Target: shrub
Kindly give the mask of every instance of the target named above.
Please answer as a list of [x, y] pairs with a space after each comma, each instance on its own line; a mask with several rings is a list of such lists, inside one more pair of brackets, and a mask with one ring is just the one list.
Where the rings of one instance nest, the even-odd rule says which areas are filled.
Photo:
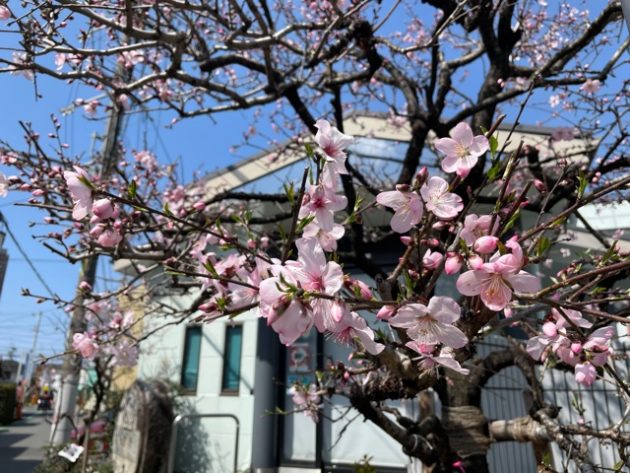
[[0, 385], [0, 424], [9, 424], [14, 420], [14, 416], [16, 401], [16, 386], [12, 383], [4, 383]]

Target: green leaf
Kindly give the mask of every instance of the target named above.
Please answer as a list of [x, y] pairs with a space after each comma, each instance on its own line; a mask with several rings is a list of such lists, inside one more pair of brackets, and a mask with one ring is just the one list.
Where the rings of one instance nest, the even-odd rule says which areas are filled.
[[580, 169], [578, 179], [578, 199], [582, 198], [584, 194], [586, 187], [588, 183], [586, 176], [583, 170]]
[[295, 198], [295, 191], [294, 187], [292, 183], [284, 183], [283, 185], [284, 191], [290, 204], [293, 205]]
[[129, 199], [133, 200], [136, 198], [137, 194], [137, 184], [135, 180], [132, 180], [129, 185], [127, 189], [127, 192]]
[[167, 216], [171, 216], [173, 215], [170, 209], [168, 202], [166, 202], [163, 207], [163, 211]]
[[498, 142], [497, 138], [493, 135], [489, 137], [489, 143], [491, 155], [493, 160], [495, 159], [497, 150], [498, 150]]
[[315, 154], [312, 146], [310, 143], [306, 143], [305, 146], [306, 153], [309, 159], [315, 159]]
[[541, 256], [547, 252], [547, 251], [551, 246], [551, 241], [548, 237], [544, 236], [543, 236], [538, 239], [538, 241], [536, 245], [536, 254], [537, 256]]
[[297, 233], [301, 233], [307, 225], [313, 221], [315, 217], [315, 215], [310, 215], [300, 220], [299, 220], [298, 224], [297, 229], [296, 228]]
[[520, 216], [520, 209], [516, 210], [509, 220], [505, 225], [501, 233], [501, 236], [505, 235], [514, 225]]
[[493, 182], [498, 176], [500, 172], [501, 167], [500, 162], [495, 162], [492, 166], [488, 171], [487, 175], [490, 182]]
[[613, 470], [616, 472], [621, 472], [625, 464], [624, 460], [620, 459], [613, 467]]
[[203, 265], [205, 269], [209, 272], [212, 277], [218, 278], [219, 276], [211, 261], [207, 260]]
[[86, 176], [82, 175], [77, 175], [78, 180], [90, 189], [93, 190], [95, 190], [95, 186], [88, 180]]

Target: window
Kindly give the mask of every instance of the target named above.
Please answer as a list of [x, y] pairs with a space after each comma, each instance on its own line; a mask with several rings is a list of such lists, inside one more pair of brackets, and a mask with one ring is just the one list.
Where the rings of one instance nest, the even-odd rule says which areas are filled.
[[181, 376], [181, 386], [188, 391], [196, 391], [198, 378], [202, 331], [201, 326], [187, 326], [185, 335], [183, 361]]
[[240, 381], [241, 350], [242, 344], [242, 325], [237, 325], [233, 326], [226, 326], [226, 330], [224, 354], [223, 372], [222, 381], [222, 392], [227, 393], [233, 393], [238, 394]]

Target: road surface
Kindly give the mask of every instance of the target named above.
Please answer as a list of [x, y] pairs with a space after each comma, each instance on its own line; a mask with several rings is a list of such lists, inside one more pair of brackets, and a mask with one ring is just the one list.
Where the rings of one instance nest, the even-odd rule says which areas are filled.
[[44, 449], [47, 444], [50, 431], [50, 424], [46, 422], [46, 415], [33, 410], [27, 410], [24, 414], [24, 418], [19, 421], [14, 421], [10, 426], [0, 426], [0, 472], [5, 473], [31, 473], [36, 466], [43, 460], [45, 453]]

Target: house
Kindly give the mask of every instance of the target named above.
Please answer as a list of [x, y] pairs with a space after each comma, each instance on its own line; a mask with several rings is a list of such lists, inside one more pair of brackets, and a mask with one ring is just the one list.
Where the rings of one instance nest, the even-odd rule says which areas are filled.
[[[302, 414], [278, 415], [274, 408], [292, 410], [288, 388], [295, 380], [314, 381], [315, 371], [333, 359], [345, 359], [349, 351], [312, 331], [288, 349], [280, 345], [275, 335], [253, 311], [231, 321], [220, 319], [208, 324], [173, 324], [151, 336], [145, 343], [138, 363], [138, 377], [143, 378], [167, 378], [181, 387], [180, 404], [186, 413], [213, 416], [183, 420], [180, 425], [174, 464], [176, 472], [232, 472], [235, 456], [239, 471], [245, 471], [253, 464], [258, 473], [350, 472], [356, 461], [366, 458], [382, 472], [420, 471], [401, 450], [399, 445], [370, 422], [365, 422], [348, 408], [343, 399], [334, 398], [325, 406], [321, 421], [316, 424]], [[349, 153], [354, 164], [380, 187], [391, 185], [387, 176], [394, 176], [410, 132], [403, 126], [397, 126], [382, 116], [363, 115], [353, 117], [345, 123], [345, 132], [358, 138]], [[288, 146], [281, 157], [275, 152], [264, 153], [207, 176], [203, 185], [208, 197], [226, 191], [279, 192], [284, 182], [299, 180], [304, 167], [302, 150]], [[507, 369], [494, 376], [484, 393], [483, 408], [489, 418], [512, 418], [527, 414], [525, 383], [517, 370]], [[573, 139], [551, 143], [551, 129], [519, 126], [511, 135], [508, 126], [498, 129], [499, 148], [509, 139], [506, 150], [513, 150], [522, 139], [525, 144], [551, 146], [576, 162], [585, 158], [591, 144], [588, 139]], [[536, 461], [530, 445], [501, 443], [494, 445], [490, 453], [490, 462], [494, 471], [533, 472]], [[567, 395], [558, 401], [570, 411], [570, 395], [580, 391], [568, 376], [554, 374], [554, 379], [544, 378], [553, 397]], [[571, 222], [573, 235], [563, 245], [572, 252], [601, 246], [586, 229]], [[385, 268], [391, 267], [401, 253], [397, 238], [385, 247], [373, 248], [370, 257]], [[607, 419], [594, 396], [589, 403], [590, 412], [582, 416], [604, 425]], [[399, 402], [399, 410], [416, 419], [421, 413], [417, 400]], [[169, 304], [185, 308], [194, 297], [163, 294]], [[263, 202], [253, 209], [257, 216], [283, 210], [275, 204]], [[556, 248], [546, 271], [555, 271], [563, 257]], [[155, 317], [145, 321], [144, 328], [149, 331], [165, 321]], [[376, 211], [367, 222], [372, 224], [384, 223], [385, 215]], [[440, 294], [454, 294], [454, 284], [447, 283], [437, 289]], [[422, 162], [436, 168], [435, 159], [428, 150]], [[352, 267], [345, 267], [356, 278], [372, 282]], [[608, 463], [616, 461], [613, 452], [599, 452]], [[490, 340], [482, 350], [491, 350], [494, 341]], [[630, 242], [622, 241], [623, 248], [630, 252]], [[555, 451], [554, 462], [562, 461], [560, 454]], [[609, 225], [608, 219], [602, 215], [602, 225]], [[591, 225], [601, 226], [592, 219]]]

